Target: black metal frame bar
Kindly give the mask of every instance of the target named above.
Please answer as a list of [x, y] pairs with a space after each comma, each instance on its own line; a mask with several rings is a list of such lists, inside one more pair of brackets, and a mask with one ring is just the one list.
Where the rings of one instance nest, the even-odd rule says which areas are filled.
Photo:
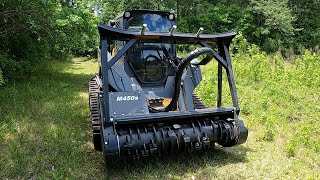
[[109, 118], [110, 116], [109, 107], [108, 109], [109, 95], [109, 91], [108, 72], [108, 68], [104, 68], [104, 67], [108, 67], [108, 57], [107, 53], [109, 48], [109, 42], [107, 38], [101, 37], [100, 41], [101, 45], [101, 67], [103, 76], [104, 76], [102, 80], [103, 81], [102, 85], [103, 89], [102, 97], [101, 106], [105, 113], [104, 120], [105, 121], [107, 120], [106, 117]]
[[117, 53], [108, 63], [107, 69], [108, 67], [108, 69], [114, 65], [122, 56], [123, 55], [127, 52], [129, 48], [133, 46], [137, 41], [137, 39], [131, 39], [130, 41], [126, 43], [122, 49], [118, 52]]
[[[218, 63], [218, 90], [217, 103], [217, 107], [221, 107], [222, 103], [222, 66], [224, 67], [226, 71], [232, 99], [233, 105], [236, 109], [237, 113], [239, 113], [240, 109], [238, 101], [237, 90], [236, 92], [234, 77], [231, 61], [229, 53], [229, 46], [231, 42], [232, 41], [218, 41], [218, 47], [219, 55], [217, 52], [214, 57], [218, 60], [219, 59], [225, 63]], [[207, 44], [208, 43], [202, 41], [200, 44], [205, 47], [210, 47], [211, 49], [211, 46]]]
[[[229, 51], [229, 46], [233, 38], [237, 33], [234, 32], [230, 33], [216, 34], [210, 35], [206, 34], [198, 36], [194, 34], [179, 33], [172, 35], [167, 34], [169, 33], [148, 32], [144, 35], [139, 34], [139, 32], [134, 32], [126, 30], [118, 29], [103, 25], [99, 25], [100, 40], [101, 46], [101, 62], [103, 77], [103, 83], [102, 106], [105, 113], [104, 117], [109, 118], [110, 114], [109, 109], [107, 103], [109, 103], [109, 92], [108, 71], [127, 51], [139, 41], [142, 42], [153, 42], [175, 44], [198, 44], [205, 47], [212, 47], [207, 43], [212, 43], [214, 42], [218, 44], [218, 52], [214, 51], [214, 57], [218, 62], [218, 89], [217, 106], [221, 108], [222, 96], [222, 66], [226, 71], [227, 75], [234, 108], [236, 108], [236, 112], [239, 113], [240, 109], [239, 107], [237, 94], [235, 86], [234, 78]], [[126, 43], [122, 49], [109, 61], [107, 53], [109, 49], [109, 45], [112, 40], [126, 41]]]
[[232, 107], [228, 107], [226, 108], [218, 108], [202, 109], [195, 111], [175, 112], [169, 112], [171, 113], [166, 112], [162, 112], [158, 113], [150, 114], [147, 116], [143, 115], [125, 116], [113, 119], [115, 120], [113, 121], [118, 123], [116, 124], [133, 124], [137, 122], [142, 122], [140, 123], [146, 122], [150, 123], [151, 122], [156, 122], [160, 121], [162, 122], [166, 121], [166, 122], [174, 120], [180, 121], [184, 121], [189, 118], [194, 118], [211, 117], [213, 116], [218, 117], [233, 118], [234, 116], [234, 108]]
[[[217, 91], [218, 95], [217, 96], [217, 107], [221, 107], [222, 105], [222, 68], [221, 64], [218, 64], [218, 85], [217, 89], [218, 87]], [[221, 42], [219, 42], [218, 45], [218, 51], [221, 52], [223, 48], [223, 46]], [[224, 56], [223, 55], [223, 54], [220, 53], [220, 55]]]

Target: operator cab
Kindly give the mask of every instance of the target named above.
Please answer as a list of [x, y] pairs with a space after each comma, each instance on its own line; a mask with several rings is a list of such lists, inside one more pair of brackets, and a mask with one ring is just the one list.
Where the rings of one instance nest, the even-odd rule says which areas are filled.
[[[169, 74], [172, 74], [172, 67], [168, 61], [169, 57], [175, 56], [174, 52], [174, 48], [172, 44], [149, 43], [138, 43], [132, 48], [131, 48], [127, 54], [127, 60], [132, 69], [140, 83], [145, 84], [163, 84], [166, 80]], [[131, 31], [141, 31], [143, 24], [147, 24], [146, 31], [159, 32], [169, 32], [172, 27], [175, 23], [173, 14], [167, 12], [153, 11], [137, 11], [133, 10], [131, 11], [126, 11], [123, 16], [123, 27]]]
[[[170, 102], [174, 92], [174, 88], [172, 85], [175, 81], [175, 76], [176, 72], [175, 69], [179, 62], [178, 58], [176, 56], [176, 46], [175, 44], [140, 42], [138, 42], [128, 49], [122, 60], [119, 61], [119, 64], [115, 65], [112, 71], [114, 77], [123, 76], [119, 81], [113, 80], [111, 85], [114, 89], [114, 92], [123, 87], [120, 91], [133, 88], [135, 90], [144, 92], [148, 101], [148, 105], [154, 107], [163, 107]], [[144, 26], [144, 32], [150, 32], [169, 33], [172, 28], [175, 24], [175, 15], [169, 12], [144, 10], [129, 10], [131, 11], [126, 11], [118, 15], [115, 19], [110, 21], [110, 26], [120, 29], [124, 29], [136, 32], [141, 32]], [[126, 42], [122, 41], [114, 41], [111, 47], [113, 47], [111, 56], [115, 56], [117, 52], [121, 50]], [[122, 81], [129, 82], [126, 84], [122, 83]]]

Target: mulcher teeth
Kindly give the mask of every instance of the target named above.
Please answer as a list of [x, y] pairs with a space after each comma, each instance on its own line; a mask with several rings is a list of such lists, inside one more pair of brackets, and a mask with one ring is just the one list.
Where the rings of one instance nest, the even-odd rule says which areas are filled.
[[[198, 120], [185, 124], [171, 124], [158, 126], [156, 123], [151, 126], [141, 125], [133, 127], [131, 126], [124, 126], [117, 128], [116, 132], [112, 133], [108, 133], [104, 136], [108, 141], [106, 142], [104, 147], [107, 152], [105, 156], [124, 156], [135, 159], [140, 157], [157, 156], [164, 154], [172, 155], [181, 152], [187, 152], [198, 151], [212, 147], [217, 143], [223, 146], [233, 146], [244, 142], [247, 137], [247, 129], [243, 126], [241, 126], [242, 122], [241, 120], [226, 121], [222, 120], [218, 121], [204, 120]], [[115, 134], [118, 138], [113, 138]]]

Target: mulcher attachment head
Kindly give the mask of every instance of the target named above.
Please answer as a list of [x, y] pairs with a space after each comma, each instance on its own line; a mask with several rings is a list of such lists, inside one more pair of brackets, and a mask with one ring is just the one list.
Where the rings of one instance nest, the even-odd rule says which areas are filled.
[[243, 120], [238, 120], [228, 119], [228, 121], [219, 120], [217, 121], [210, 120], [209, 118], [199, 120], [195, 119], [181, 123], [177, 122], [173, 123], [155, 123], [135, 125], [130, 126], [128, 125], [119, 127], [115, 130], [108, 129], [104, 137], [107, 141], [105, 143], [104, 149], [106, 157], [115, 157], [124, 156], [130, 158], [138, 158], [148, 156], [172, 155], [187, 152], [198, 151], [211, 148], [216, 143], [220, 144], [221, 146], [228, 147], [243, 143], [247, 140], [248, 130], [243, 125]]

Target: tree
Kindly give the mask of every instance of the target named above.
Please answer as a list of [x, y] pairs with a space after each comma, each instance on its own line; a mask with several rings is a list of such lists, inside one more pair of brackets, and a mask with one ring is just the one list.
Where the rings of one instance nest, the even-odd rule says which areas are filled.
[[296, 20], [288, 6], [288, 0], [270, 0], [266, 1], [262, 0], [251, 0], [249, 6], [245, 11], [244, 20], [245, 25], [243, 26], [242, 30], [248, 39], [252, 42], [257, 44], [264, 49], [270, 51], [274, 51], [280, 46], [288, 42], [290, 36], [293, 36], [296, 30], [293, 26], [293, 24]]
[[91, 11], [86, 5], [86, 1], [65, 1], [53, 0], [49, 1], [35, 0], [24, 1], [20, 0], [13, 1], [9, 0], [3, 0], [0, 3], [0, 65], [3, 79], [12, 79], [18, 76], [22, 76], [31, 69], [32, 65], [39, 61], [53, 57], [61, 57], [61, 55], [69, 54], [82, 55], [86, 53], [95, 51], [98, 35], [97, 36], [96, 25], [97, 19]]
[[306, 0], [302, 1], [296, 0], [289, 0], [289, 5], [293, 12], [296, 16], [298, 20], [294, 22], [294, 27], [299, 30], [293, 38], [296, 43], [296, 46], [304, 47], [309, 48], [313, 48], [318, 45], [320, 45], [320, 40], [319, 42], [320, 36], [320, 0]]

